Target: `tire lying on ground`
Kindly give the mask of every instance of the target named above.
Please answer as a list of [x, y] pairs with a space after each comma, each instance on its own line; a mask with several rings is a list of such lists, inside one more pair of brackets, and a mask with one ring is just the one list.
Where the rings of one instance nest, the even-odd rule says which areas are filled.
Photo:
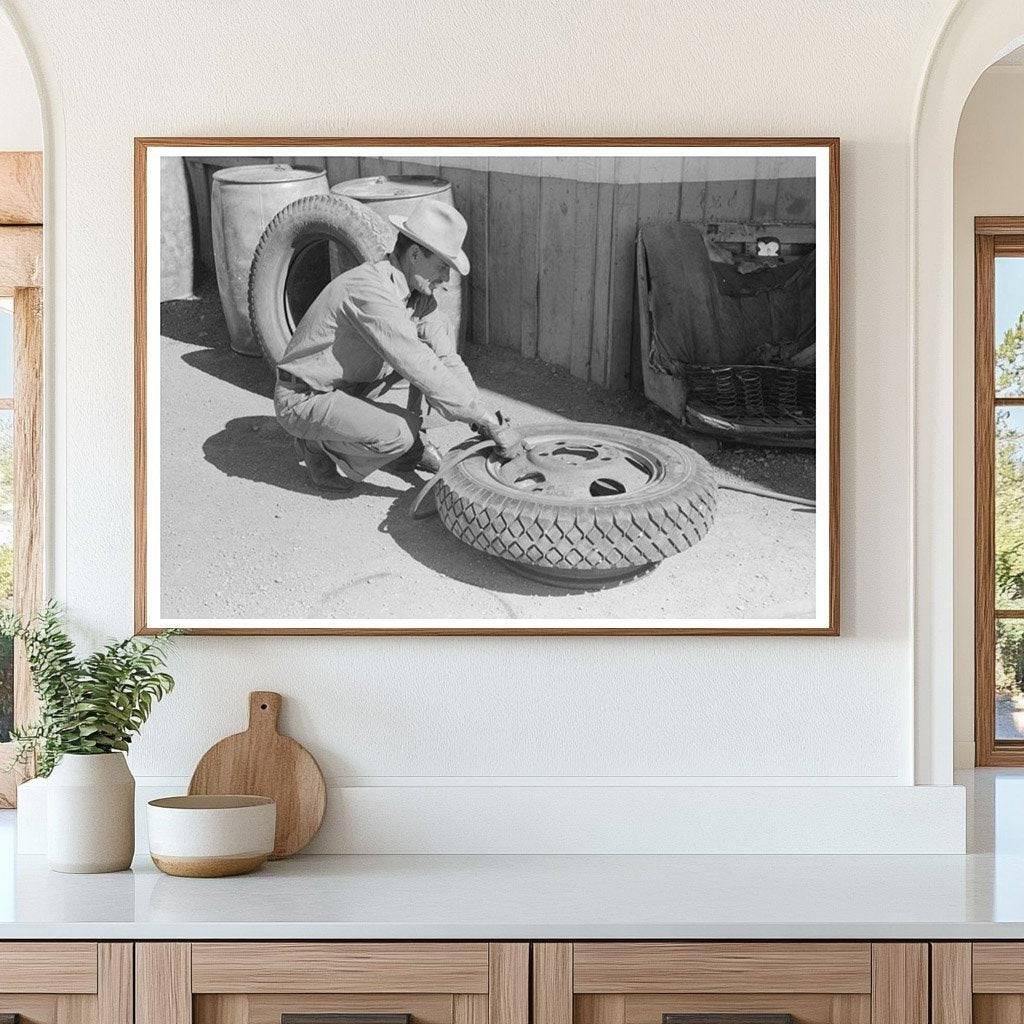
[[[597, 424], [535, 424], [521, 429], [531, 448], [530, 456], [504, 464], [491, 452], [472, 456], [453, 467], [437, 484], [436, 503], [441, 522], [455, 537], [474, 548], [507, 561], [527, 575], [560, 586], [584, 588], [630, 577], [696, 545], [712, 527], [717, 507], [717, 486], [707, 462], [696, 452], [675, 441], [640, 431]], [[602, 464], [624, 468], [626, 473], [609, 471], [611, 478], [600, 476]]]
[[[363, 262], [380, 260], [393, 248], [395, 232], [392, 226], [376, 213], [354, 200], [334, 194], [308, 196], [297, 200], [280, 211], [267, 226], [256, 248], [249, 276], [248, 303], [252, 330], [269, 362], [274, 366], [279, 362], [303, 313], [333, 277]], [[332, 255], [330, 243], [336, 243]]]

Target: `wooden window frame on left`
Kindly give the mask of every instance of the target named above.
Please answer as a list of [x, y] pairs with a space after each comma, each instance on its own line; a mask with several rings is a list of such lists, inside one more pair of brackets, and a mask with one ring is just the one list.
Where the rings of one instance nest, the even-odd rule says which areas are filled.
[[[38, 611], [42, 600], [42, 383], [43, 361], [42, 309], [42, 265], [43, 243], [42, 210], [42, 154], [34, 152], [0, 152], [0, 296], [14, 299], [14, 539], [14, 608], [24, 618]], [[14, 725], [23, 725], [35, 718], [37, 707], [23, 650], [19, 644], [14, 653]], [[0, 807], [15, 807], [18, 784], [32, 775], [32, 765], [13, 767], [14, 744], [0, 742]]]

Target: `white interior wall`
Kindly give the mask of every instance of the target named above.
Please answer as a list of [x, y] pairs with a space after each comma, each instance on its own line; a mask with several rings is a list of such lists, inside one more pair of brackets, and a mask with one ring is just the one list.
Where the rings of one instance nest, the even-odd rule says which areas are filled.
[[42, 121], [38, 93], [25, 52], [6, 14], [0, 10], [0, 151], [40, 151], [43, 147]]
[[966, 103], [957, 135], [954, 168], [954, 375], [955, 432], [954, 465], [955, 522], [954, 574], [958, 584], [954, 591], [954, 731], [956, 767], [969, 767], [974, 765], [974, 537], [974, 217], [989, 215], [1024, 215], [1024, 64], [1008, 64], [992, 67], [981, 76]]
[[[497, 639], [189, 638], [180, 642], [172, 664], [180, 685], [133, 748], [132, 767], [149, 780], [180, 781], [209, 742], [241, 725], [245, 693], [253, 687], [281, 689], [288, 703], [285, 725], [315, 752], [334, 786], [342, 816], [370, 789], [382, 799], [374, 808], [464, 806], [458, 792], [481, 787], [494, 798], [482, 812], [499, 825], [503, 790], [564, 792], [572, 814], [572, 787], [764, 786], [818, 787], [823, 799], [798, 811], [827, 817], [830, 787], [874, 787], [876, 814], [887, 815], [883, 787], [904, 788], [913, 781], [913, 674], [911, 660], [911, 374], [908, 156], [916, 91], [946, 8], [944, 0], [902, 4], [766, 4], [760, 14], [738, 0], [719, 4], [715, 18], [695, 17], [696, 5], [652, 2], [643, 16], [596, 2], [567, 8], [518, 0], [500, 7], [473, 3], [442, 20], [432, 4], [318, 6], [301, 20], [284, 0], [207, 7], [201, 22], [181, 3], [139, 9], [125, 0], [87, 9], [4, 1], [22, 28], [42, 77], [53, 124], [49, 161], [48, 334], [50, 344], [51, 578], [85, 640], [130, 632], [132, 621], [132, 137], [136, 135], [552, 134], [837, 135], [843, 139], [842, 638]], [[931, 811], [950, 816], [948, 842], [962, 840], [962, 804], [940, 800]], [[702, 808], [704, 830], [714, 825], [714, 802]]]

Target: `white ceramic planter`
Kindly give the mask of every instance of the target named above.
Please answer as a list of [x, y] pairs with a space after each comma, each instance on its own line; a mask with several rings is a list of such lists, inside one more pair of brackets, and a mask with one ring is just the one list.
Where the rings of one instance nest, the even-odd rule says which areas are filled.
[[135, 781], [121, 752], [92, 755], [65, 754], [47, 780], [47, 863], [53, 871], [72, 873], [101, 873], [129, 869], [134, 853], [134, 803]]

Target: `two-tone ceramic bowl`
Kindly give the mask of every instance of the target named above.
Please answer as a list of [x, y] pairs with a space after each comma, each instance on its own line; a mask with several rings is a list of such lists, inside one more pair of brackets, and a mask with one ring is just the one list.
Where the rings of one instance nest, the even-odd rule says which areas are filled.
[[262, 866], [275, 848], [276, 804], [270, 798], [241, 795], [198, 795], [161, 798], [150, 801], [147, 810], [150, 852], [154, 865], [167, 874], [186, 877], [221, 877], [248, 873]]

